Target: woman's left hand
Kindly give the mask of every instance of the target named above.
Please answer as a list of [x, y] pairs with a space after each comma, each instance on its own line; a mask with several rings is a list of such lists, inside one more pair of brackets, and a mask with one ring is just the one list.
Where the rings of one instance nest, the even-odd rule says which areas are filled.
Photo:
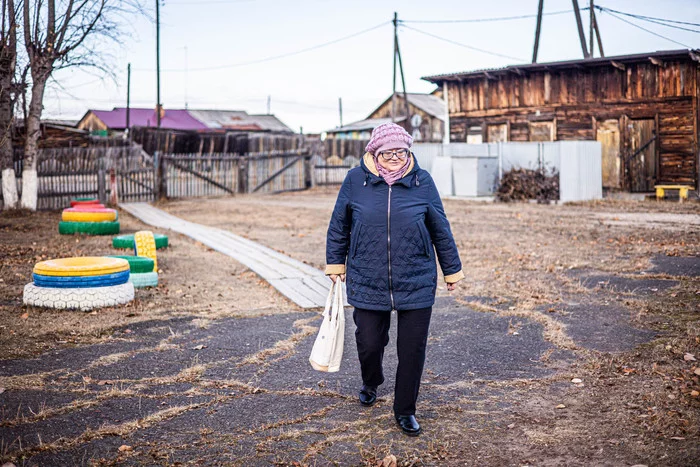
[[452, 291], [454, 291], [456, 287], [456, 283], [446, 283], [447, 290], [451, 292]]

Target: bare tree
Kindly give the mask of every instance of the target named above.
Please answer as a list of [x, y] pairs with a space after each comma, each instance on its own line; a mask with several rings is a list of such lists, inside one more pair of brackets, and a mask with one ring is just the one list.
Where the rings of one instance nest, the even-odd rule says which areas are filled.
[[22, 207], [35, 210], [37, 205], [37, 165], [38, 143], [41, 132], [41, 119], [44, 95], [48, 79], [55, 70], [72, 66], [84, 66], [96, 68], [108, 73], [110, 72], [100, 52], [108, 41], [118, 42], [121, 28], [119, 21], [127, 13], [132, 13], [139, 8], [139, 0], [25, 0], [23, 7], [23, 28], [24, 41], [31, 78], [31, 90], [25, 124], [26, 138], [24, 152], [24, 167], [22, 177]]
[[14, 110], [13, 88], [17, 57], [17, 19], [18, 13], [15, 7], [14, 0], [2, 0], [2, 5], [0, 29], [0, 170], [2, 170], [2, 187], [4, 210], [17, 208], [18, 199], [16, 177], [13, 160], [13, 151], [12, 138], [14, 123]]

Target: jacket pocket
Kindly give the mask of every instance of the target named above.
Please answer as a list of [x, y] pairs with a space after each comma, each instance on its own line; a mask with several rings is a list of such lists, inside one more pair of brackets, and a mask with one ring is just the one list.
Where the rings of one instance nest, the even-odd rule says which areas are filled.
[[360, 237], [361, 239], [362, 224], [358, 222], [355, 228], [351, 233], [351, 248], [350, 257], [354, 259], [358, 248], [358, 244]]
[[419, 224], [419, 229], [424, 248], [424, 253], [427, 257], [431, 256], [430, 252], [432, 244], [429, 233], [428, 234], [427, 229], [421, 221]]

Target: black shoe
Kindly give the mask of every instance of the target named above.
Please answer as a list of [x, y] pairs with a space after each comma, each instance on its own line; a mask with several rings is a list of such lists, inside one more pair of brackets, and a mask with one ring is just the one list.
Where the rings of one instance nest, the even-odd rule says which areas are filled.
[[359, 400], [362, 405], [368, 406], [372, 406], [376, 402], [377, 396], [376, 392], [378, 387], [374, 386], [363, 385], [361, 390], [359, 392]]
[[404, 433], [410, 436], [417, 436], [422, 432], [421, 428], [414, 415], [395, 415], [396, 422], [400, 427]]

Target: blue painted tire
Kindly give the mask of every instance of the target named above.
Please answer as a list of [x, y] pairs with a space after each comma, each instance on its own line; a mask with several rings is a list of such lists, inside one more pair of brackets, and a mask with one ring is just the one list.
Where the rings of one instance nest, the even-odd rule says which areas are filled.
[[158, 286], [158, 273], [154, 272], [148, 272], [146, 273], [139, 273], [131, 274], [129, 278], [129, 282], [131, 282], [135, 288], [154, 287]]
[[128, 270], [116, 273], [103, 275], [91, 276], [52, 276], [33, 274], [33, 282], [35, 286], [40, 287], [63, 288], [79, 288], [102, 287], [120, 285], [129, 282], [130, 273]]

